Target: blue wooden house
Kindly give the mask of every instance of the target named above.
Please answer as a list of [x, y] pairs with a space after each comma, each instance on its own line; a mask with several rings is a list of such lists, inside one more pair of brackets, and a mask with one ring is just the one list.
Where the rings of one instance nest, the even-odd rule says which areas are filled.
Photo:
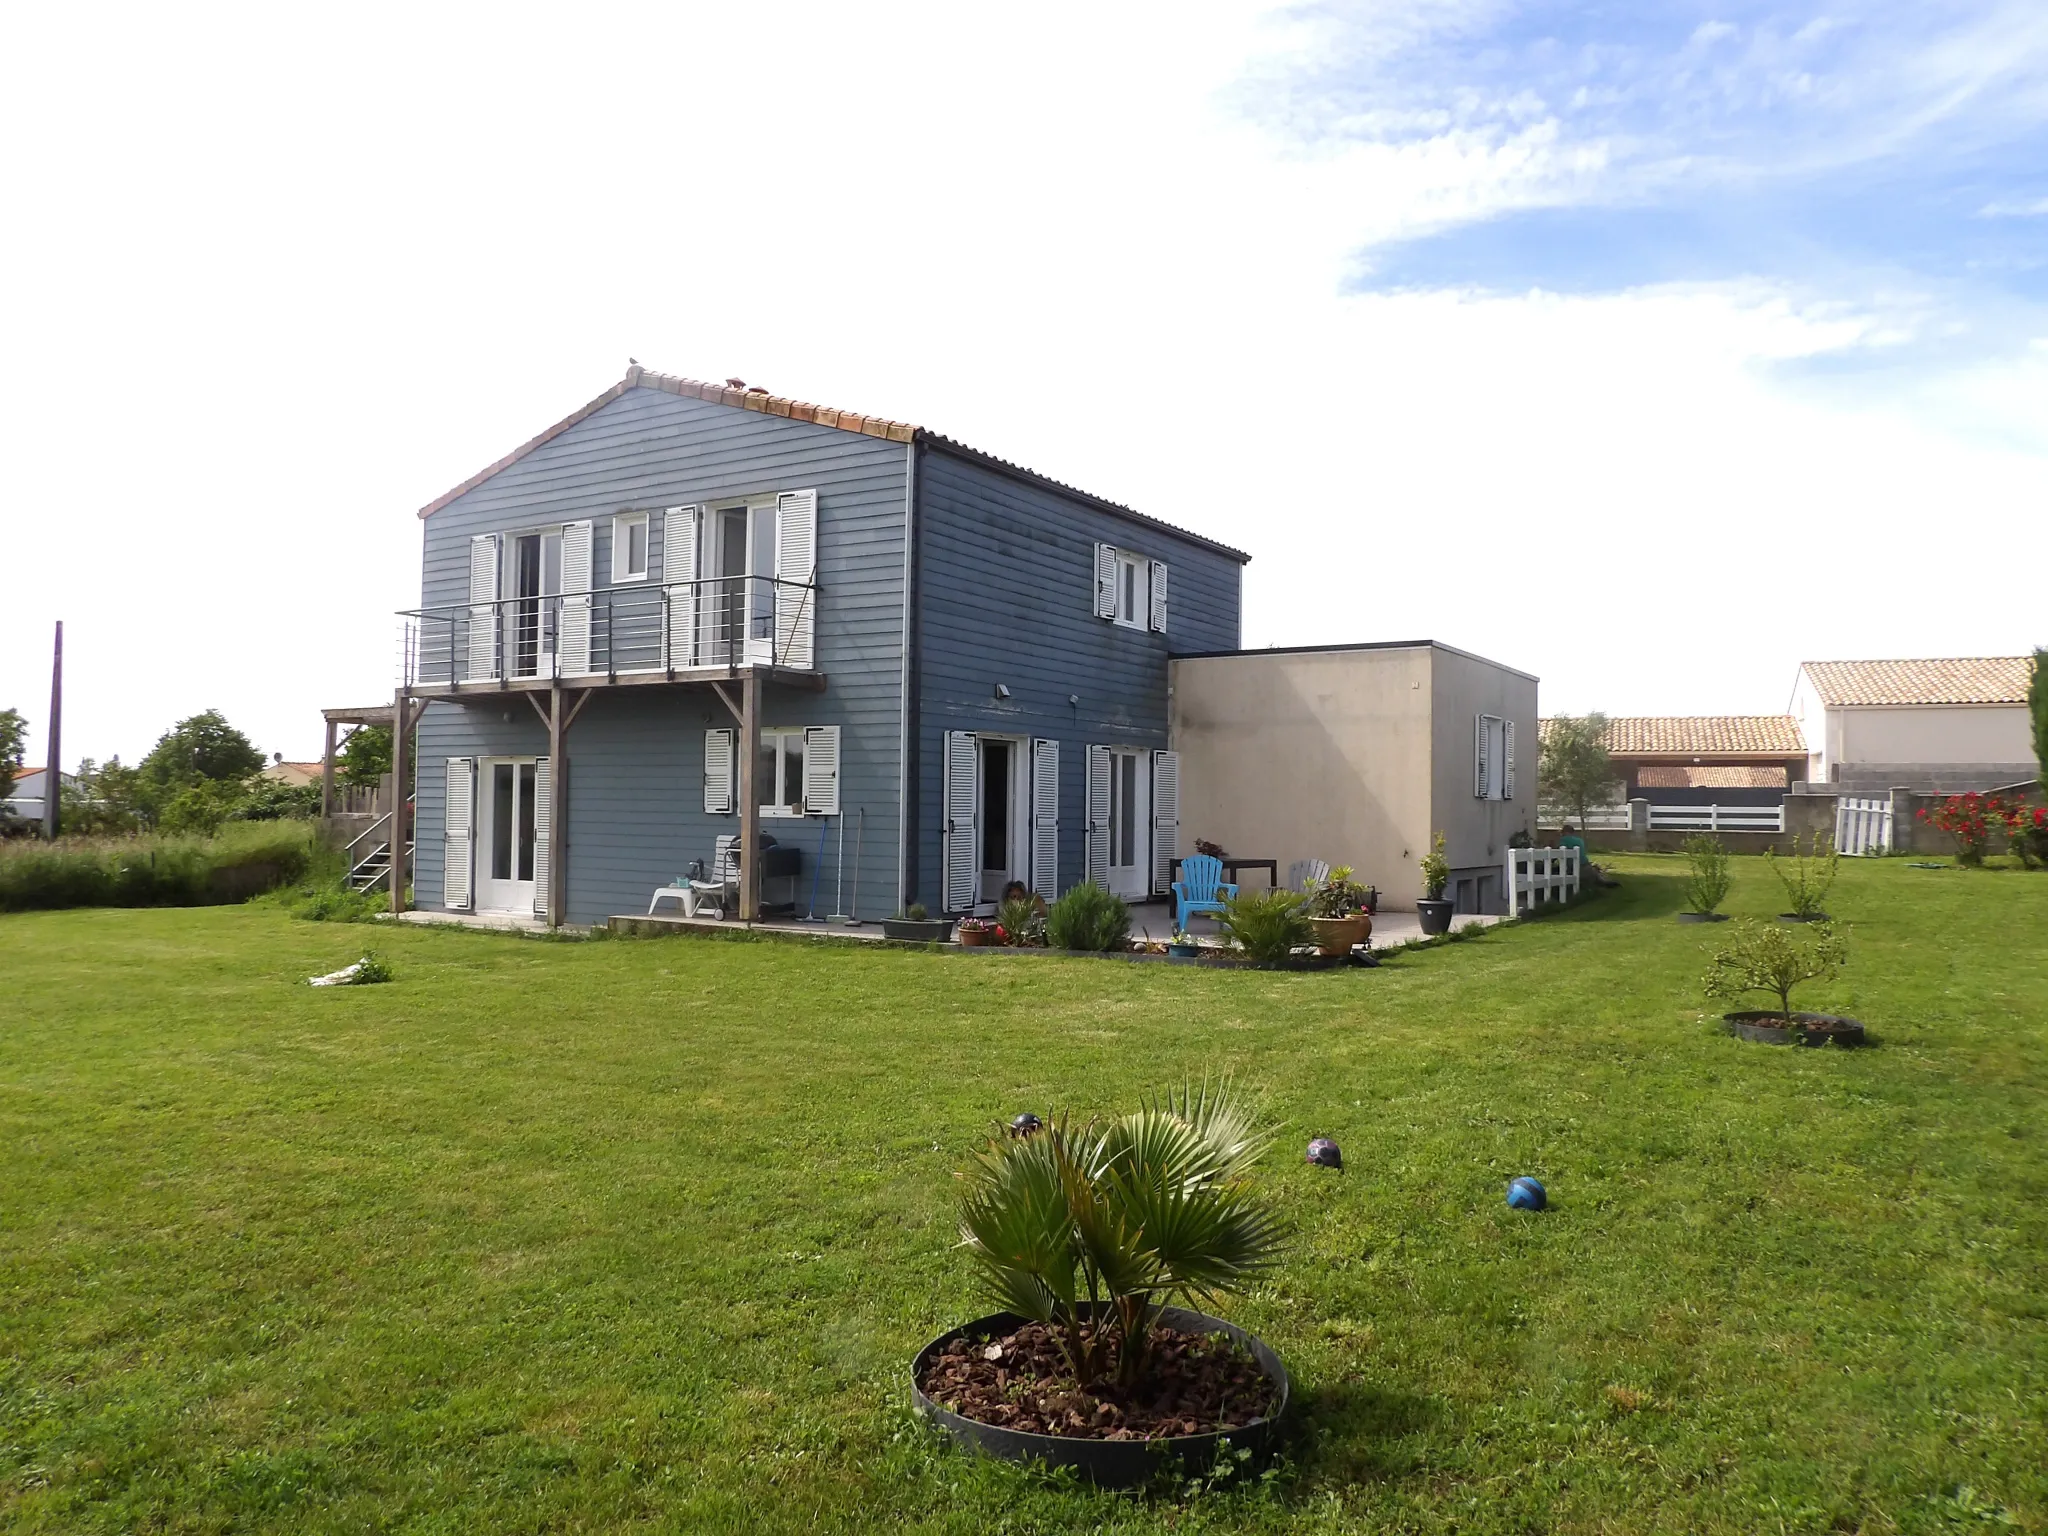
[[632, 368], [616, 386], [425, 508], [421, 605], [407, 613], [402, 708], [418, 717], [413, 887], [418, 907], [586, 922], [647, 910], [652, 890], [715, 860], [721, 837], [767, 853], [738, 861], [742, 912], [774, 902], [874, 919], [920, 902], [937, 914], [984, 908], [1013, 879], [1049, 898], [1086, 879], [1133, 898], [1164, 890], [1178, 845], [1178, 763], [1168, 744], [1168, 654], [1236, 648], [1244, 554], [915, 426], [803, 404], [731, 381], [720, 387]]

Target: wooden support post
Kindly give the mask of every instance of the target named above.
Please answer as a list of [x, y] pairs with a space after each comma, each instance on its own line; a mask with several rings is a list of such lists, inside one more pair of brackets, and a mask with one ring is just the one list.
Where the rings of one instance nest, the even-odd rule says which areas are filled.
[[741, 720], [738, 748], [740, 771], [740, 833], [739, 856], [740, 886], [739, 904], [741, 920], [751, 922], [759, 917], [759, 799], [758, 778], [761, 688], [758, 674], [750, 669], [741, 682]]
[[548, 848], [549, 863], [546, 902], [547, 921], [550, 928], [559, 927], [564, 918], [566, 902], [566, 834], [568, 765], [565, 751], [567, 729], [562, 688], [558, 680], [550, 690], [548, 724], [550, 762]]
[[405, 689], [401, 687], [396, 691], [393, 714], [392, 761], [393, 801], [391, 816], [389, 875], [391, 912], [396, 916], [405, 910], [404, 893], [408, 871], [406, 853], [410, 835], [408, 797], [406, 791], [411, 714], [410, 703]]
[[334, 763], [336, 748], [336, 723], [330, 719], [325, 725], [325, 743], [322, 773], [321, 815], [323, 819], [333, 816]]

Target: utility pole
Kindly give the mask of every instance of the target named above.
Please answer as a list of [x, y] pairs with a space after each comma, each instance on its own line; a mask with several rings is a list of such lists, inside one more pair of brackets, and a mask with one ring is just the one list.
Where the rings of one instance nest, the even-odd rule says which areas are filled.
[[53, 839], [58, 835], [61, 792], [61, 734], [63, 623], [59, 619], [55, 625], [52, 690], [48, 732], [48, 745], [44, 794], [44, 831], [46, 839]]

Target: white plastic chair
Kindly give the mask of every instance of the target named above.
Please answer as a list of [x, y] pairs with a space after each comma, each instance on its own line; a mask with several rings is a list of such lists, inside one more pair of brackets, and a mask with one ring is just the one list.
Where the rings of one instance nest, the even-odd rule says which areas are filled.
[[1331, 867], [1328, 862], [1318, 859], [1307, 859], [1294, 861], [1289, 867], [1287, 878], [1287, 888], [1306, 895], [1314, 885], [1318, 885], [1327, 880]]

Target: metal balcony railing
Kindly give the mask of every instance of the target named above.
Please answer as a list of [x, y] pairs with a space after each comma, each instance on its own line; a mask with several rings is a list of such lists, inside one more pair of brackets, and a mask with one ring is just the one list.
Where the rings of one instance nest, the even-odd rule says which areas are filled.
[[816, 586], [766, 577], [721, 577], [673, 583], [609, 587], [586, 593], [509, 598], [401, 611], [401, 680], [407, 688], [455, 687], [527, 680], [610, 678], [747, 664], [812, 669]]

